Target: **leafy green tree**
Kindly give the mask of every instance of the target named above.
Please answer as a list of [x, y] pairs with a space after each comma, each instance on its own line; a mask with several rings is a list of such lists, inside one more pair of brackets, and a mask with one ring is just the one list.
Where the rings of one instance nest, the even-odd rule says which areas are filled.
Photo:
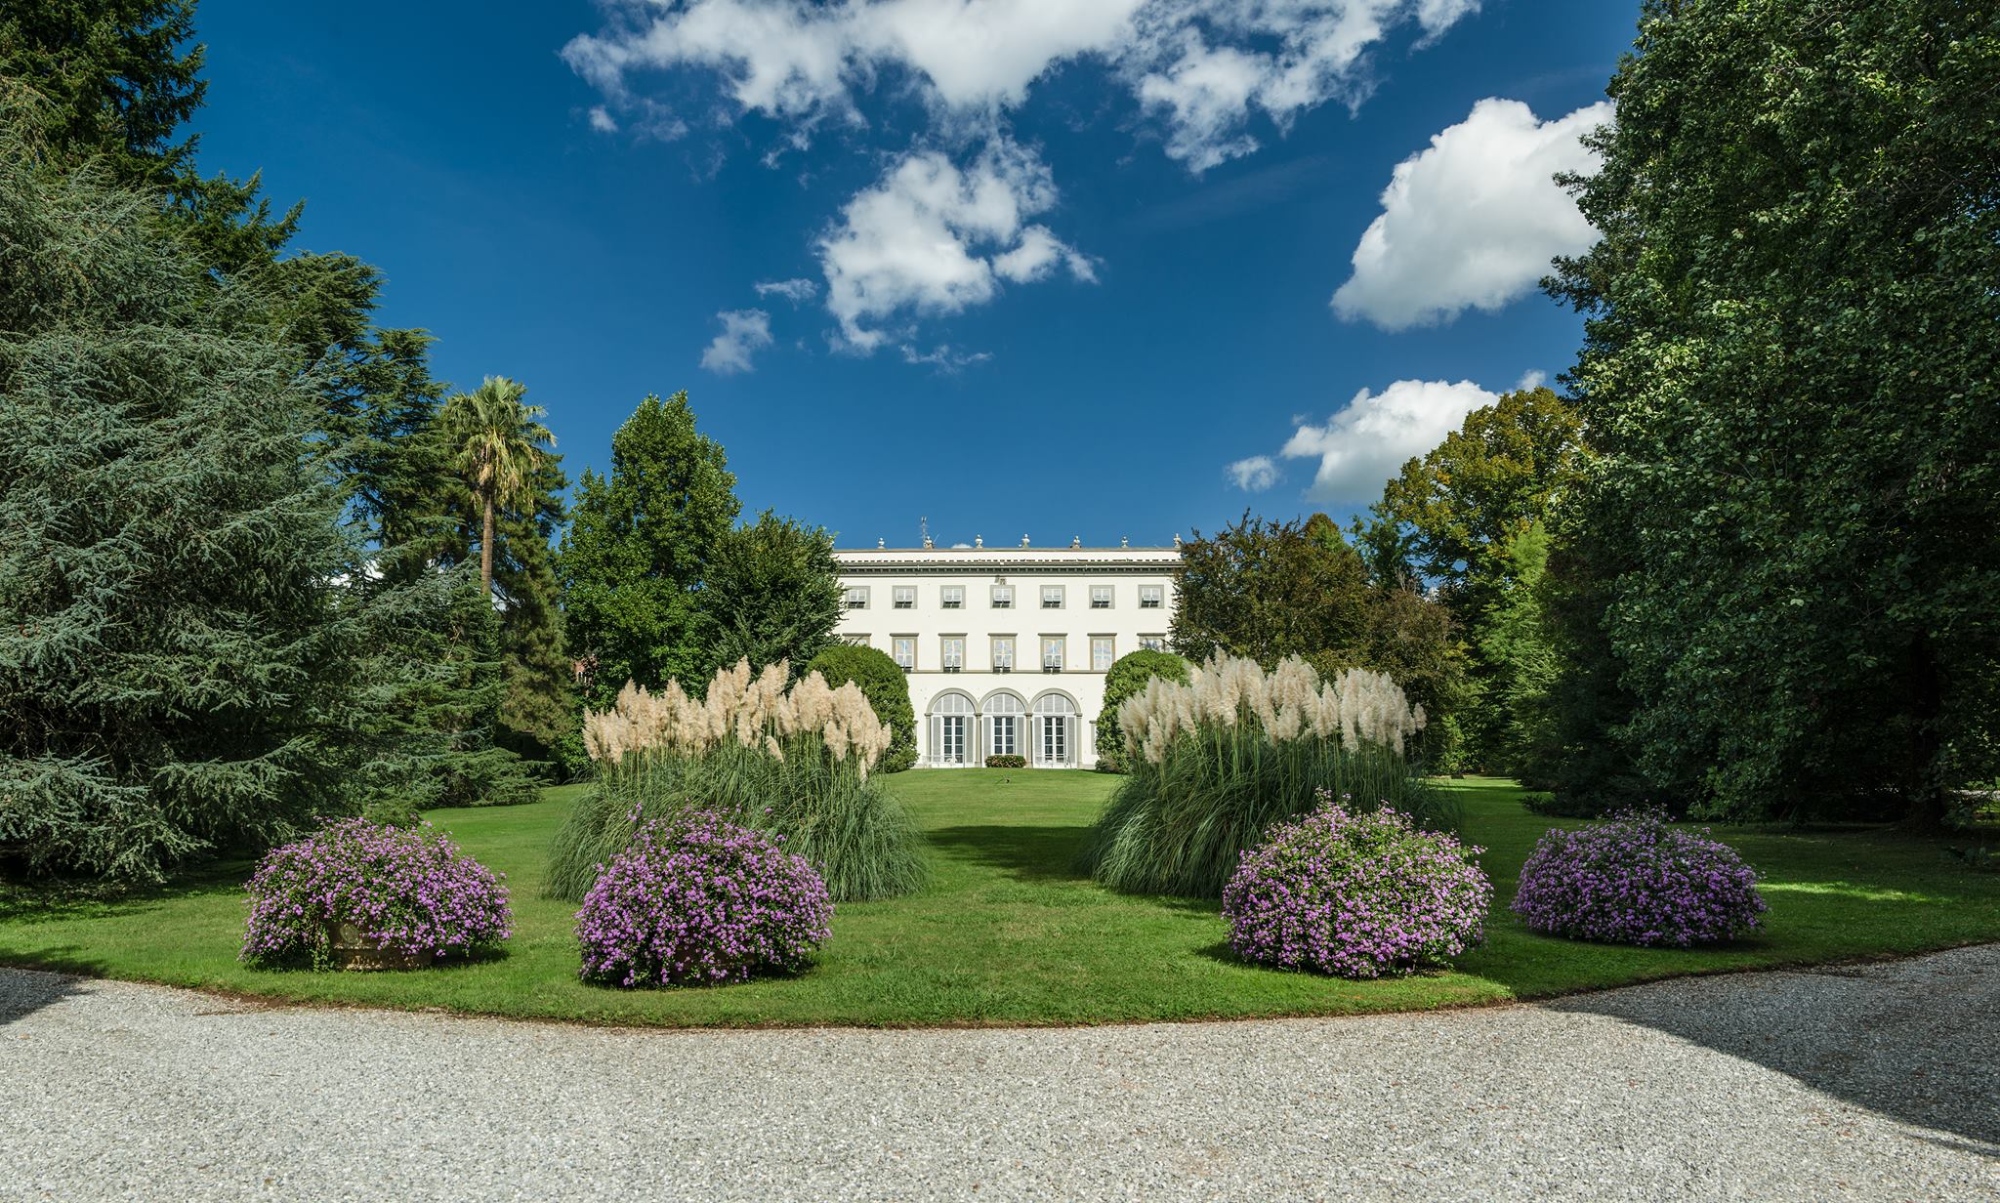
[[1183, 684], [1189, 680], [1189, 664], [1185, 659], [1172, 653], [1142, 649], [1124, 655], [1114, 662], [1106, 674], [1104, 703], [1097, 721], [1095, 747], [1099, 767], [1121, 772], [1124, 758], [1123, 735], [1118, 719], [1119, 708], [1129, 698], [1143, 691], [1148, 681], [1158, 677]]
[[851, 681], [858, 685], [878, 719], [891, 728], [891, 743], [878, 765], [879, 772], [902, 772], [916, 763], [914, 731], [916, 721], [906, 674], [887, 654], [876, 648], [836, 645], [819, 652], [806, 666], [806, 672], [818, 672], [830, 685], [837, 686]]
[[439, 588], [374, 583], [365, 555], [343, 527], [344, 491], [321, 457], [319, 400], [299, 374], [291, 351], [268, 338], [268, 300], [250, 283], [215, 279], [158, 228], [153, 195], [103, 188], [94, 176], [37, 158], [32, 109], [0, 110], [0, 389], [10, 432], [0, 452], [0, 654], [0, 857], [29, 870], [154, 879], [175, 863], [226, 844], [279, 838], [313, 815], [362, 805], [361, 771], [383, 752], [381, 715], [408, 687], [395, 653], [411, 613], [435, 613]]
[[707, 618], [714, 658], [719, 666], [747, 658], [755, 668], [785, 660], [799, 670], [833, 643], [832, 633], [841, 616], [841, 595], [831, 535], [820, 528], [811, 528], [765, 510], [755, 522], [733, 528], [718, 543], [704, 571], [700, 601]]
[[1602, 241], [1560, 268], [1551, 290], [1586, 315], [1585, 343], [1570, 380], [1597, 456], [1587, 476], [1588, 550], [1603, 558], [1579, 575], [1604, 584], [1603, 634], [1631, 699], [1630, 715], [1604, 733], [1624, 740], [1651, 789], [1690, 796], [1701, 815], [1754, 817], [1879, 811], [1886, 799], [1916, 825], [1944, 821], [1956, 786], [1992, 776], [2000, 716], [2000, 384], [2000, 210], [1994, 149], [2000, 122], [2000, 29], [1988, 8], [1945, 0], [1647, 0], [1636, 45], [1611, 82], [1618, 122], [1595, 135], [1602, 169], [1572, 186]]
[[1318, 513], [1303, 521], [1280, 522], [1245, 517], [1207, 540], [1199, 536], [1182, 547], [1183, 567], [1171, 637], [1176, 652], [1198, 663], [1220, 651], [1251, 658], [1270, 668], [1286, 656], [1301, 655], [1324, 674], [1353, 666], [1392, 673], [1413, 701], [1423, 705], [1431, 723], [1418, 753], [1442, 767], [1450, 767], [1455, 716], [1464, 703], [1464, 665], [1448, 612], [1400, 579], [1374, 580], [1362, 556], [1328, 517]]
[[696, 418], [683, 391], [664, 402], [650, 395], [613, 436], [610, 476], [583, 473], [558, 560], [570, 647], [587, 665], [586, 696], [593, 705], [607, 706], [628, 680], [653, 688], [670, 679], [705, 683], [717, 665], [698, 596], [705, 569], [730, 531], [740, 507], [722, 447], [696, 430]]
[[456, 394], [446, 402], [438, 418], [439, 434], [452, 453], [453, 463], [477, 501], [481, 518], [479, 542], [481, 583], [490, 593], [494, 575], [497, 514], [529, 498], [535, 473], [547, 461], [555, 438], [541, 421], [547, 412], [541, 407], [523, 404], [526, 386], [503, 377], [488, 377], [475, 392]]

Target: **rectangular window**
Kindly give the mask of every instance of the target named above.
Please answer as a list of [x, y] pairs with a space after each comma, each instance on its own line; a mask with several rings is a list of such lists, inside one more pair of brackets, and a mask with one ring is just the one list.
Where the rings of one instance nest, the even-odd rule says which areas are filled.
[[871, 645], [870, 636], [864, 633], [850, 633], [842, 636], [843, 641], [847, 646], [862, 647], [867, 647]]
[[1058, 609], [1063, 608], [1064, 600], [1064, 588], [1060, 585], [1044, 585], [1041, 591], [1041, 604], [1043, 609]]
[[867, 587], [856, 586], [847, 588], [844, 592], [844, 604], [846, 609], [864, 609], [868, 608], [869, 592]]
[[1140, 649], [1150, 651], [1166, 651], [1166, 637], [1162, 635], [1140, 635], [1137, 642]]
[[896, 636], [892, 638], [893, 657], [896, 663], [906, 672], [914, 672], [917, 640], [914, 636]]
[[1139, 590], [1139, 602], [1140, 608], [1163, 608], [1164, 587], [1160, 585], [1140, 585]]
[[1091, 609], [1108, 609], [1112, 607], [1113, 593], [1113, 587], [1108, 585], [1091, 586], [1090, 599]]
[[1013, 588], [1008, 585], [993, 585], [991, 591], [991, 604], [993, 608], [1013, 608]]
[[997, 672], [1010, 672], [1014, 665], [1015, 651], [1015, 639], [1010, 636], [997, 636], [992, 639], [991, 649], [993, 670]]
[[963, 636], [946, 636], [941, 639], [941, 661], [944, 672], [958, 672], [962, 670], [964, 662], [965, 640]]
[[1065, 638], [1061, 636], [1048, 636], [1042, 638], [1042, 663], [1044, 672], [1062, 672], [1064, 664]]
[[1109, 671], [1115, 659], [1113, 637], [1091, 637], [1091, 653], [1092, 667], [1094, 671]]
[[961, 609], [964, 605], [965, 590], [963, 586], [942, 586], [941, 591], [941, 606], [945, 609]]
[[1017, 754], [1017, 742], [1016, 717], [1012, 715], [1000, 715], [990, 718], [991, 739], [990, 744], [991, 750], [989, 754], [997, 756], [1009, 756]]
[[914, 609], [916, 602], [916, 588], [912, 586], [897, 586], [892, 589], [892, 603], [894, 609]]

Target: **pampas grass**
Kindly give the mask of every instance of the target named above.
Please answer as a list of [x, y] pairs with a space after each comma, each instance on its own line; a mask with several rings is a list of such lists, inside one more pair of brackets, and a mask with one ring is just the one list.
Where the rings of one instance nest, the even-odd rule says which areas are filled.
[[1118, 710], [1131, 771], [1113, 794], [1083, 851], [1080, 866], [1114, 890], [1219, 898], [1245, 849], [1258, 845], [1267, 826], [1313, 810], [1320, 787], [1361, 810], [1386, 803], [1429, 827], [1443, 826], [1452, 819], [1445, 796], [1424, 787], [1404, 759], [1405, 745], [1424, 727], [1425, 717], [1388, 675], [1353, 668], [1325, 683], [1304, 660], [1289, 657], [1268, 674], [1254, 661], [1220, 656], [1193, 670], [1186, 685], [1157, 677]]
[[855, 684], [832, 687], [816, 672], [787, 687], [787, 668], [782, 662], [753, 675], [746, 660], [717, 674], [699, 701], [671, 680], [656, 694], [628, 683], [609, 712], [585, 712], [584, 737], [595, 771], [594, 787], [579, 802], [553, 841], [543, 892], [550, 897], [579, 901], [594, 882], [601, 867], [627, 845], [646, 820], [689, 809], [710, 810], [783, 837], [787, 851], [806, 857], [819, 870], [836, 902], [888, 897], [915, 892], [928, 878], [919, 834], [903, 807], [869, 777], [889, 745], [892, 730], [880, 722]]

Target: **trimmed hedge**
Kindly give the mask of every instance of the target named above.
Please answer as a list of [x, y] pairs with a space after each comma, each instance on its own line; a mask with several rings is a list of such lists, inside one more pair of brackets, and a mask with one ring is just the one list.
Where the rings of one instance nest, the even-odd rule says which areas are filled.
[[830, 687], [852, 681], [858, 685], [878, 719], [892, 729], [892, 742], [876, 768], [880, 772], [892, 773], [907, 770], [915, 764], [917, 756], [914, 737], [915, 718], [906, 674], [887, 654], [876, 648], [841, 645], [821, 651], [806, 667], [806, 672], [819, 672]]
[[1026, 757], [1017, 754], [989, 755], [984, 762], [987, 768], [1013, 769], [1022, 769], [1027, 767]]
[[1176, 654], [1141, 649], [1119, 658], [1107, 672], [1104, 704], [1098, 719], [1095, 746], [1098, 769], [1105, 771], [1125, 771], [1123, 737], [1117, 718], [1119, 708], [1126, 699], [1144, 690], [1149, 680], [1159, 676], [1185, 685], [1189, 679], [1189, 662]]

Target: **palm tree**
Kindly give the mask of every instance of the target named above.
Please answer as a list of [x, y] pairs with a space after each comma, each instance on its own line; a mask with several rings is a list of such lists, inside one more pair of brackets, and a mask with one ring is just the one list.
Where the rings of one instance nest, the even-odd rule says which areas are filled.
[[547, 412], [540, 406], [524, 405], [525, 385], [503, 377], [487, 377], [477, 391], [451, 396], [440, 413], [440, 429], [457, 467], [482, 508], [481, 571], [483, 585], [490, 596], [493, 576], [496, 510], [526, 499], [534, 474], [547, 460], [556, 438], [540, 421]]

